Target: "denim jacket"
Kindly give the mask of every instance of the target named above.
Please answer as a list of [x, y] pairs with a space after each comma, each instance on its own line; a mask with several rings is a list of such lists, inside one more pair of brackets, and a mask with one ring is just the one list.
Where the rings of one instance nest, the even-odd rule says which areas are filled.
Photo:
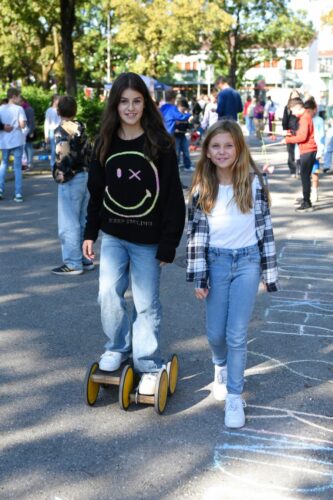
[[[195, 282], [196, 288], [208, 288], [208, 266], [207, 257], [209, 245], [209, 227], [207, 215], [197, 205], [199, 195], [197, 192], [193, 197], [188, 209], [187, 248], [187, 265], [186, 280]], [[261, 258], [261, 267], [262, 279], [266, 286], [268, 292], [278, 291], [279, 287], [278, 280], [278, 273], [275, 244], [269, 207], [266, 194], [257, 175], [255, 175], [253, 182], [255, 182], [256, 192], [254, 206], [256, 235]], [[263, 173], [264, 182], [266, 183], [266, 177]]]

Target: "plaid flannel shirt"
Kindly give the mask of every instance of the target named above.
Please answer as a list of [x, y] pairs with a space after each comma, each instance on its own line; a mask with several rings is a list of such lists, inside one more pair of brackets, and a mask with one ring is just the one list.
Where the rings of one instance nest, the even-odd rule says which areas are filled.
[[[195, 282], [196, 288], [208, 288], [208, 269], [207, 256], [209, 244], [209, 227], [207, 215], [197, 205], [199, 194], [195, 194], [188, 209], [187, 248], [187, 265], [186, 280]], [[256, 192], [254, 205], [256, 234], [261, 258], [261, 267], [262, 279], [266, 286], [268, 292], [278, 291], [279, 287], [278, 282], [278, 273], [275, 244], [269, 206], [267, 201], [265, 192], [257, 175], [254, 178]], [[265, 183], [267, 182], [265, 174], [262, 175]]]

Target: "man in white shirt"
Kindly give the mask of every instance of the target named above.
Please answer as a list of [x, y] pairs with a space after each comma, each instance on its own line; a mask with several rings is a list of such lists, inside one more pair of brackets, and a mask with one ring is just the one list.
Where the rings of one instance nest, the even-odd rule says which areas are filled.
[[2, 160], [0, 168], [0, 201], [4, 195], [6, 173], [8, 168], [10, 155], [12, 154], [14, 158], [15, 192], [14, 201], [19, 202], [23, 202], [22, 189], [22, 161], [23, 149], [25, 142], [25, 137], [24, 130], [26, 127], [26, 116], [22, 107], [18, 105], [20, 94], [19, 90], [15, 88], [10, 88], [7, 92], [8, 103], [0, 106], [0, 121], [4, 124], [10, 125], [13, 129], [9, 132], [5, 130], [0, 131], [0, 148], [2, 152]]
[[47, 110], [45, 115], [44, 128], [45, 142], [50, 144], [50, 166], [52, 172], [55, 162], [56, 158], [55, 153], [55, 146], [56, 148], [55, 141], [54, 132], [56, 128], [61, 124], [61, 120], [57, 112], [57, 110], [59, 99], [59, 95], [52, 95], [51, 106]]

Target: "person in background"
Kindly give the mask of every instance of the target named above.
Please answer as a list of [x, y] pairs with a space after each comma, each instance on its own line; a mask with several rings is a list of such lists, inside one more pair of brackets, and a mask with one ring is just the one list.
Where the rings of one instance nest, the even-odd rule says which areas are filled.
[[255, 131], [254, 125], [253, 122], [253, 107], [254, 109], [252, 98], [249, 94], [244, 105], [243, 113], [243, 117], [245, 121], [246, 128], [248, 133], [248, 136], [251, 136]]
[[191, 116], [191, 113], [181, 113], [178, 109], [176, 105], [176, 94], [173, 90], [169, 90], [165, 92], [165, 103], [160, 107], [160, 111], [162, 115], [165, 126], [167, 131], [170, 135], [174, 136], [175, 127], [177, 122], [183, 121], [185, 122], [189, 120]]
[[35, 114], [33, 109], [29, 102], [22, 96], [20, 96], [20, 104], [23, 108], [25, 112], [27, 120], [27, 127], [26, 142], [24, 147], [24, 151], [22, 163], [22, 170], [28, 170], [32, 167], [33, 159], [33, 142], [36, 137], [36, 133], [35, 128], [36, 130], [35, 119]]
[[239, 112], [240, 114], [243, 110], [243, 106], [241, 98], [239, 93], [229, 85], [227, 77], [221, 76], [216, 80], [215, 86], [220, 90], [218, 96], [217, 107], [217, 111], [219, 120], [224, 119], [233, 119], [237, 121]]
[[50, 147], [50, 166], [52, 171], [55, 162], [55, 143], [54, 132], [56, 128], [60, 125], [61, 119], [58, 115], [57, 110], [59, 99], [59, 95], [54, 94], [51, 99], [51, 106], [47, 110], [45, 115], [44, 128], [44, 133], [45, 141]]
[[312, 204], [317, 202], [319, 198], [319, 181], [320, 165], [320, 161], [323, 157], [325, 146], [325, 124], [323, 119], [318, 113], [318, 108], [315, 99], [312, 97], [303, 104], [305, 109], [309, 110], [313, 120], [314, 128], [314, 134], [315, 140], [317, 147], [317, 152], [316, 159], [312, 171], [312, 180], [311, 195], [310, 199]]
[[12, 126], [12, 131], [5, 130], [0, 131], [0, 148], [2, 152], [2, 160], [0, 168], [0, 199], [4, 198], [5, 182], [7, 169], [9, 165], [10, 154], [13, 154], [14, 160], [15, 188], [14, 201], [19, 203], [23, 202], [22, 187], [22, 161], [23, 149], [25, 142], [26, 116], [23, 108], [19, 105], [20, 99], [20, 93], [18, 89], [14, 88], [10, 88], [7, 92], [8, 103], [0, 105], [0, 121], [4, 124]]
[[[184, 170], [189, 172], [193, 172], [195, 170], [191, 163], [188, 140], [186, 135], [190, 129], [190, 123], [187, 121], [177, 121], [175, 127], [174, 133], [176, 144], [176, 150], [179, 169], [183, 165]], [[185, 114], [189, 107], [188, 103], [186, 99], [183, 98], [177, 101], [177, 107], [181, 114]]]
[[210, 126], [217, 122], [218, 118], [218, 115], [216, 110], [217, 104], [217, 100], [218, 90], [214, 88], [211, 93], [211, 95], [209, 101], [206, 105], [202, 121], [201, 122], [201, 127], [203, 131], [207, 130]]
[[252, 159], [239, 125], [234, 120], [223, 120], [214, 124], [208, 131], [203, 143], [201, 155], [194, 176], [190, 192], [187, 237], [187, 281], [195, 281], [195, 296], [201, 300], [205, 300], [206, 312], [206, 330], [215, 371], [213, 389], [214, 398], [220, 401], [225, 400], [225, 426], [232, 428], [239, 428], [245, 425], [244, 403], [242, 399], [247, 349], [247, 333], [260, 280], [263, 280], [266, 291], [273, 292], [278, 290], [278, 273], [275, 246], [269, 207], [269, 193], [262, 175]]
[[[284, 109], [282, 121], [282, 127], [285, 132], [290, 130], [291, 135], [295, 135], [296, 131], [298, 127], [298, 121], [296, 116], [292, 114], [290, 109], [287, 104]], [[295, 155], [295, 149], [297, 145], [293, 143], [287, 143], [288, 163], [289, 172], [292, 177], [296, 178], [297, 174], [297, 167]], [[296, 90], [293, 90], [289, 96], [288, 103], [292, 99], [300, 97], [300, 93]]]
[[288, 105], [291, 111], [298, 119], [298, 128], [294, 136], [290, 130], [286, 132], [285, 142], [287, 143], [298, 144], [300, 152], [300, 163], [303, 199], [300, 205], [296, 209], [297, 212], [306, 212], [313, 211], [313, 209], [310, 197], [311, 193], [311, 175], [317, 152], [317, 146], [315, 141], [313, 120], [310, 112], [306, 109], [305, 109], [303, 101], [299, 98], [294, 98], [289, 101]]
[[275, 119], [275, 115], [277, 108], [276, 104], [272, 100], [271, 96], [268, 96], [267, 99], [265, 106], [264, 116], [268, 121], [268, 126], [271, 140], [276, 140], [275, 131], [275, 122], [274, 124]]
[[58, 233], [61, 244], [61, 249], [63, 264], [59, 267], [52, 269], [52, 273], [59, 276], [75, 276], [94, 269], [92, 260], [85, 258], [82, 252], [83, 232], [85, 226], [89, 196], [87, 185], [91, 148], [85, 130], [85, 126], [75, 118], [77, 110], [76, 100], [71, 96], [61, 96], [58, 100], [58, 114], [62, 123], [53, 131], [56, 144], [56, 160], [53, 166], [53, 176], [58, 185]]
[[263, 140], [262, 133], [263, 135], [264, 127], [264, 109], [265, 103], [258, 98], [259, 99], [255, 99], [254, 107], [253, 110], [254, 122], [256, 133], [257, 138], [261, 140]]

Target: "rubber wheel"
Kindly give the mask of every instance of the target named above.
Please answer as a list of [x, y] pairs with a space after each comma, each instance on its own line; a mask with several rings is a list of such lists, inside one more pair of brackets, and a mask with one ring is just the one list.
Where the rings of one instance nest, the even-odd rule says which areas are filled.
[[91, 376], [99, 367], [99, 366], [98, 362], [94, 362], [87, 371], [86, 374], [84, 381], [84, 393], [85, 401], [89, 406], [93, 406], [95, 403], [97, 399], [99, 391], [100, 386], [101, 385], [91, 380]]
[[175, 393], [177, 385], [179, 370], [179, 363], [178, 358], [176, 354], [173, 354], [170, 359], [170, 360], [167, 365], [167, 369], [169, 385], [168, 392], [171, 397], [174, 393]]
[[166, 369], [162, 369], [159, 373], [156, 383], [154, 399], [154, 406], [155, 410], [158, 414], [162, 414], [164, 411], [166, 406], [168, 393], [168, 385], [169, 387], [168, 379], [168, 375]]
[[133, 390], [134, 382], [134, 373], [133, 369], [130, 365], [126, 365], [123, 370], [121, 376], [119, 388], [119, 405], [123, 410], [127, 410], [130, 404], [130, 395]]

